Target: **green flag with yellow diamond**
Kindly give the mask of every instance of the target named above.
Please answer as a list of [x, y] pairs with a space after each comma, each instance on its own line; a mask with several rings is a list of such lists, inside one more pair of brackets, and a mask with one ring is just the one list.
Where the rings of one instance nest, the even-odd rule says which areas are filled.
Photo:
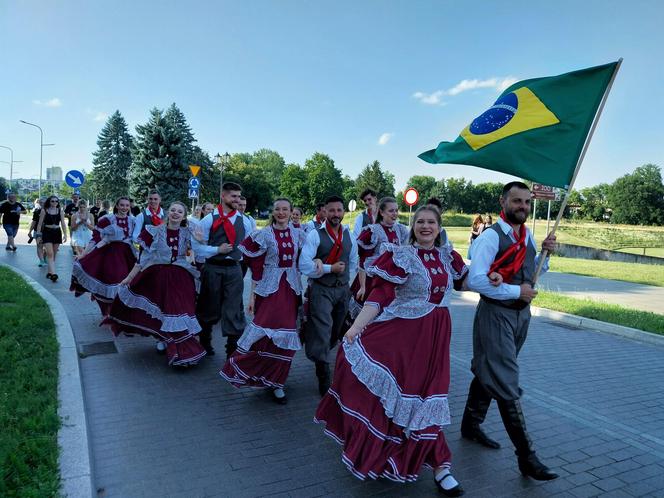
[[576, 165], [599, 105], [618, 63], [616, 62], [551, 77], [536, 78], [515, 83], [503, 92], [492, 107], [471, 122], [454, 142], [441, 142], [437, 148], [420, 154], [420, 158], [430, 163], [451, 163], [472, 165], [513, 175], [546, 185], [567, 188], [574, 173]]

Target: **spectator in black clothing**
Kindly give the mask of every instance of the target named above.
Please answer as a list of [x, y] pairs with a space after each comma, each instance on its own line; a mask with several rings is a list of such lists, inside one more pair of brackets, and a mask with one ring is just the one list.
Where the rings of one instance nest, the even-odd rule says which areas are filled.
[[20, 214], [26, 213], [26, 210], [22, 204], [16, 201], [16, 194], [12, 192], [9, 192], [6, 200], [0, 204], [0, 212], [2, 215], [2, 224], [8, 238], [6, 248], [9, 251], [16, 251], [16, 248], [14, 239], [18, 231], [19, 225]]
[[102, 203], [101, 199], [97, 199], [95, 205], [89, 209], [90, 214], [92, 214], [94, 219], [94, 224], [96, 225], [98, 219], [98, 215], [101, 209]]
[[134, 199], [131, 199], [130, 197], [130, 212], [135, 218], [141, 212], [141, 208], [136, 205]]

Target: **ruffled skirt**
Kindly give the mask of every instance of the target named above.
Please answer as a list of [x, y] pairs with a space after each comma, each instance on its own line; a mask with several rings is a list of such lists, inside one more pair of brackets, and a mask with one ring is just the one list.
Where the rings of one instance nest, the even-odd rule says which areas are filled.
[[256, 295], [254, 319], [247, 326], [238, 342], [238, 348], [227, 361], [220, 372], [221, 376], [236, 387], [266, 387], [279, 388], [284, 386], [296, 351], [302, 349], [297, 328], [297, 316], [300, 299], [290, 286], [284, 273], [280, 281], [278, 291], [266, 297]]
[[351, 345], [345, 342], [338, 352], [332, 386], [318, 406], [314, 421], [326, 424], [325, 433], [343, 446], [342, 460], [353, 475], [361, 479], [384, 477], [400, 482], [416, 481], [422, 467], [433, 468], [451, 466], [451, 453], [441, 428], [450, 423], [449, 409], [447, 397], [450, 377], [449, 349], [451, 326], [447, 308], [436, 308], [426, 316], [416, 319], [394, 319], [383, 322], [373, 322]]
[[80, 260], [75, 260], [73, 264], [70, 289], [78, 297], [86, 292], [90, 292], [93, 300], [97, 302], [103, 316], [107, 316], [110, 306], [117, 294], [120, 282], [126, 278], [136, 263], [136, 259], [130, 246], [123, 242], [112, 242], [102, 247], [94, 249]]
[[136, 275], [129, 286], [121, 286], [110, 309], [109, 316], [102, 322], [111, 326], [114, 334], [152, 336], [166, 344], [166, 354], [170, 365], [187, 365], [196, 364], [206, 353], [196, 336], [201, 329], [195, 315], [195, 305], [196, 295], [194, 278], [186, 269], [176, 265], [152, 265]]

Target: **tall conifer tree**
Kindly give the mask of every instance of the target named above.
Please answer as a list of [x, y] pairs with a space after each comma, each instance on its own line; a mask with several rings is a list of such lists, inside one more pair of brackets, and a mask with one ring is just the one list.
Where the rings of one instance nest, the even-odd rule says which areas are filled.
[[109, 118], [99, 134], [97, 141], [98, 148], [93, 154], [93, 169], [89, 178], [94, 194], [113, 201], [120, 196], [128, 194], [128, 171], [132, 162], [131, 153], [134, 138], [129, 134], [126, 121], [117, 109]]

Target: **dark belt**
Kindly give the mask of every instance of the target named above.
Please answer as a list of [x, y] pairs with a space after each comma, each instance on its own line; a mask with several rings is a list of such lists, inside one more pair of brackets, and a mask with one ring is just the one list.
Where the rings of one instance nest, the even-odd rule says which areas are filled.
[[481, 299], [486, 302], [492, 304], [505, 308], [520, 311], [524, 309], [530, 304], [522, 300], [515, 300], [511, 302], [508, 302], [490, 298], [484, 295], [481, 295]]
[[205, 264], [209, 264], [217, 266], [222, 266], [227, 267], [236, 266], [240, 263], [239, 262], [232, 259], [227, 259], [217, 260], [209, 259], [205, 261]]
[[340, 280], [336, 280], [333, 284], [328, 284], [321, 281], [317, 279], [312, 279], [314, 283], [330, 288], [334, 288], [346, 286], [348, 285], [348, 282], [344, 283]]

